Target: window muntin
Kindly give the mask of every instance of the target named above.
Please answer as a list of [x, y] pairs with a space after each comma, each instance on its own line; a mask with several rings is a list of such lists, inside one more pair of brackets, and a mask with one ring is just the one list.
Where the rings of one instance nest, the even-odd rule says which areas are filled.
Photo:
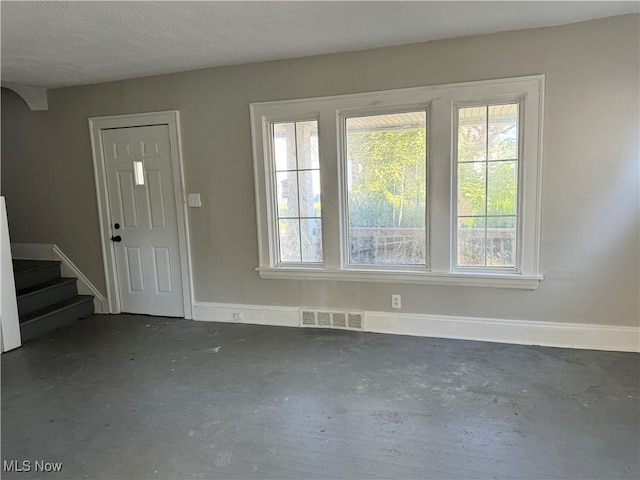
[[457, 149], [456, 153], [457, 165], [456, 266], [468, 268], [517, 268], [518, 228], [518, 175], [520, 144], [519, 103], [500, 104], [456, 107]]
[[426, 178], [427, 158], [426, 111], [410, 111], [396, 113], [349, 117], [345, 119], [346, 175], [348, 264], [385, 266], [390, 265], [426, 265]]
[[[256, 103], [250, 105], [254, 159], [259, 264], [256, 269], [261, 278], [387, 282], [535, 289], [543, 277], [539, 272], [541, 188], [541, 150], [544, 97], [544, 75], [532, 76], [324, 97]], [[426, 264], [420, 265], [353, 263], [349, 261], [349, 217], [347, 195], [348, 176], [345, 119], [360, 116], [412, 111], [428, 111], [428, 183], [426, 226], [427, 235]], [[284, 262], [280, 260], [275, 158], [273, 144], [273, 123], [292, 123], [315, 119], [321, 133], [318, 138], [322, 199], [322, 263]], [[496, 148], [494, 142], [484, 146], [482, 155], [458, 162], [458, 108], [485, 107], [518, 104], [517, 143], [517, 155], [507, 154], [508, 150]], [[514, 172], [517, 203], [515, 215], [499, 212], [489, 200], [479, 214], [458, 211], [458, 167], [464, 164], [485, 163], [485, 196], [492, 197], [489, 180], [496, 177], [491, 170], [494, 162], [516, 163]], [[458, 216], [463, 220], [467, 217], [480, 217], [468, 232], [482, 238], [477, 243], [483, 265], [458, 265]], [[516, 234], [516, 245], [509, 258], [504, 253], [506, 246], [487, 251], [485, 240], [497, 229]], [[515, 225], [504, 220], [496, 221], [501, 215], [511, 218]], [[514, 266], [495, 266], [496, 261]]]
[[273, 163], [275, 174], [276, 211], [275, 220], [277, 232], [277, 256], [279, 264], [318, 264], [323, 262], [322, 237], [321, 186], [318, 141], [318, 122], [314, 120], [291, 122], [276, 122], [272, 124]]

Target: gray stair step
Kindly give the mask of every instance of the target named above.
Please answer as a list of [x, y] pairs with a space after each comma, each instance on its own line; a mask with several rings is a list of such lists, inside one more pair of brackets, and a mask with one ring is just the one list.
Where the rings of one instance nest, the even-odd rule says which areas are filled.
[[81, 295], [62, 301], [44, 309], [38, 310], [20, 318], [20, 326], [22, 341], [26, 341], [51, 330], [72, 324], [80, 318], [91, 315], [94, 311], [93, 296]]
[[13, 260], [14, 276], [17, 292], [31, 287], [54, 280], [61, 277], [60, 270], [60, 262], [56, 261], [20, 260]]
[[77, 296], [77, 286], [75, 278], [58, 278], [48, 282], [19, 290], [17, 296], [18, 312], [20, 316], [24, 316], [33, 312], [40, 310], [67, 299]]

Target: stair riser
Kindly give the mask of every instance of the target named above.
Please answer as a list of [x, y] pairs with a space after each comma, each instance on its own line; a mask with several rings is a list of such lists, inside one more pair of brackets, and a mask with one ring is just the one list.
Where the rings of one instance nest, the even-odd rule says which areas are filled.
[[15, 275], [15, 281], [17, 291], [27, 288], [35, 286], [61, 277], [59, 264], [57, 265], [51, 265], [35, 270], [20, 272]]
[[41, 309], [77, 295], [77, 287], [75, 281], [53, 287], [27, 295], [18, 298], [18, 311], [20, 316], [26, 315], [37, 310]]
[[80, 318], [86, 317], [92, 314], [94, 309], [93, 302], [90, 298], [89, 300], [64, 310], [53, 313], [45, 317], [39, 318], [20, 325], [21, 337], [23, 342], [54, 329], [70, 325], [74, 323]]

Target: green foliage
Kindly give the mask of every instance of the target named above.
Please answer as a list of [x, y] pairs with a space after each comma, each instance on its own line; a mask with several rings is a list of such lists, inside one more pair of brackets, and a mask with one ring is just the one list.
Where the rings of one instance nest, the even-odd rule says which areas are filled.
[[[348, 158], [351, 163], [351, 184], [349, 207], [351, 225], [359, 227], [400, 228], [423, 228], [425, 224], [426, 182], [426, 129], [402, 129], [402, 130], [348, 133]], [[458, 161], [467, 163], [460, 163], [458, 169], [458, 214], [462, 216], [490, 215], [516, 215], [517, 161], [504, 160], [486, 163], [486, 128], [475, 125], [460, 129], [458, 141]], [[489, 143], [494, 146], [489, 150], [492, 158], [513, 159], [517, 150], [516, 141], [511, 138], [501, 139], [501, 130], [491, 129]], [[502, 226], [500, 219], [492, 219], [492, 227], [510, 227], [513, 219], [505, 218]], [[468, 219], [469, 227], [476, 226], [477, 220]]]
[[405, 129], [374, 132], [349, 133], [348, 138], [348, 157], [351, 162], [350, 218], [352, 225], [362, 227], [424, 227], [424, 208], [426, 200], [426, 129]]
[[515, 139], [511, 138], [501, 139], [502, 130], [492, 128], [489, 133], [489, 151], [491, 160], [500, 159], [504, 160], [485, 162], [486, 154], [486, 127], [474, 125], [460, 128], [458, 139], [458, 161], [470, 163], [458, 163], [458, 215], [516, 215], [517, 191], [517, 161], [513, 160], [517, 155], [517, 144]]

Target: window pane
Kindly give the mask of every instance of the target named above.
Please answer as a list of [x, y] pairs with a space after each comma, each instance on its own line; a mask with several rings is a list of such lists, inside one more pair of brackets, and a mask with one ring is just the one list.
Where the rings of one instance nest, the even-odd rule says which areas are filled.
[[488, 147], [488, 160], [518, 159], [518, 104], [505, 104], [489, 106], [488, 113], [489, 138]]
[[[519, 142], [518, 133], [518, 103], [458, 108], [458, 166], [457, 191], [458, 229], [457, 233], [458, 249], [458, 266], [501, 267], [515, 267], [517, 211], [518, 163]], [[483, 148], [482, 141], [486, 142]]]
[[311, 170], [309, 171], [302, 171], [298, 172], [299, 180], [300, 210], [300, 217], [320, 217], [321, 211], [320, 173], [319, 170]]
[[303, 262], [314, 262], [318, 263], [322, 261], [322, 240], [321, 219], [301, 219], [300, 222], [301, 231], [302, 259]]
[[515, 258], [516, 216], [511, 217], [489, 217], [487, 220], [487, 266], [511, 267], [515, 267]]
[[425, 263], [425, 238], [424, 229], [400, 229], [378, 228], [350, 228], [349, 234], [350, 250], [350, 263], [356, 264], [415, 265]]
[[300, 239], [299, 220], [295, 219], [296, 220], [279, 220], [279, 232], [280, 254], [280, 262], [301, 262]]
[[458, 162], [482, 161], [486, 160], [487, 136], [487, 106], [478, 107], [460, 108], [458, 112]]
[[458, 219], [458, 265], [463, 266], [485, 266], [485, 217], [463, 217]]
[[295, 123], [279, 123], [273, 125], [274, 131], [274, 153], [276, 168], [277, 171], [290, 170], [296, 170], [296, 146]]
[[515, 215], [517, 198], [516, 192], [517, 178], [517, 162], [513, 161], [502, 161], [498, 162], [488, 162], [488, 192], [487, 205], [488, 215]]
[[144, 168], [143, 161], [133, 161], [133, 165], [134, 183], [135, 186], [144, 186], [145, 182]]
[[486, 162], [472, 162], [468, 163], [462, 163], [458, 165], [458, 216], [465, 216], [484, 215], [486, 202]]
[[297, 143], [298, 169], [319, 169], [318, 140], [318, 134], [317, 121], [309, 121], [307, 122], [297, 122], [296, 125]]
[[282, 263], [322, 262], [321, 197], [320, 174], [318, 152], [318, 135], [317, 120], [273, 124], [275, 173], [278, 218], [273, 220], [277, 222], [279, 245], [278, 259]]
[[425, 221], [426, 209], [426, 112], [409, 112], [403, 113], [350, 118], [346, 119], [347, 147], [347, 173], [350, 255], [350, 263], [363, 264], [385, 264], [408, 265], [426, 263], [425, 245], [426, 241]]
[[297, 175], [295, 171], [291, 172], [279, 172], [276, 174], [277, 182], [277, 190], [278, 212], [279, 217], [298, 217], [298, 194]]

